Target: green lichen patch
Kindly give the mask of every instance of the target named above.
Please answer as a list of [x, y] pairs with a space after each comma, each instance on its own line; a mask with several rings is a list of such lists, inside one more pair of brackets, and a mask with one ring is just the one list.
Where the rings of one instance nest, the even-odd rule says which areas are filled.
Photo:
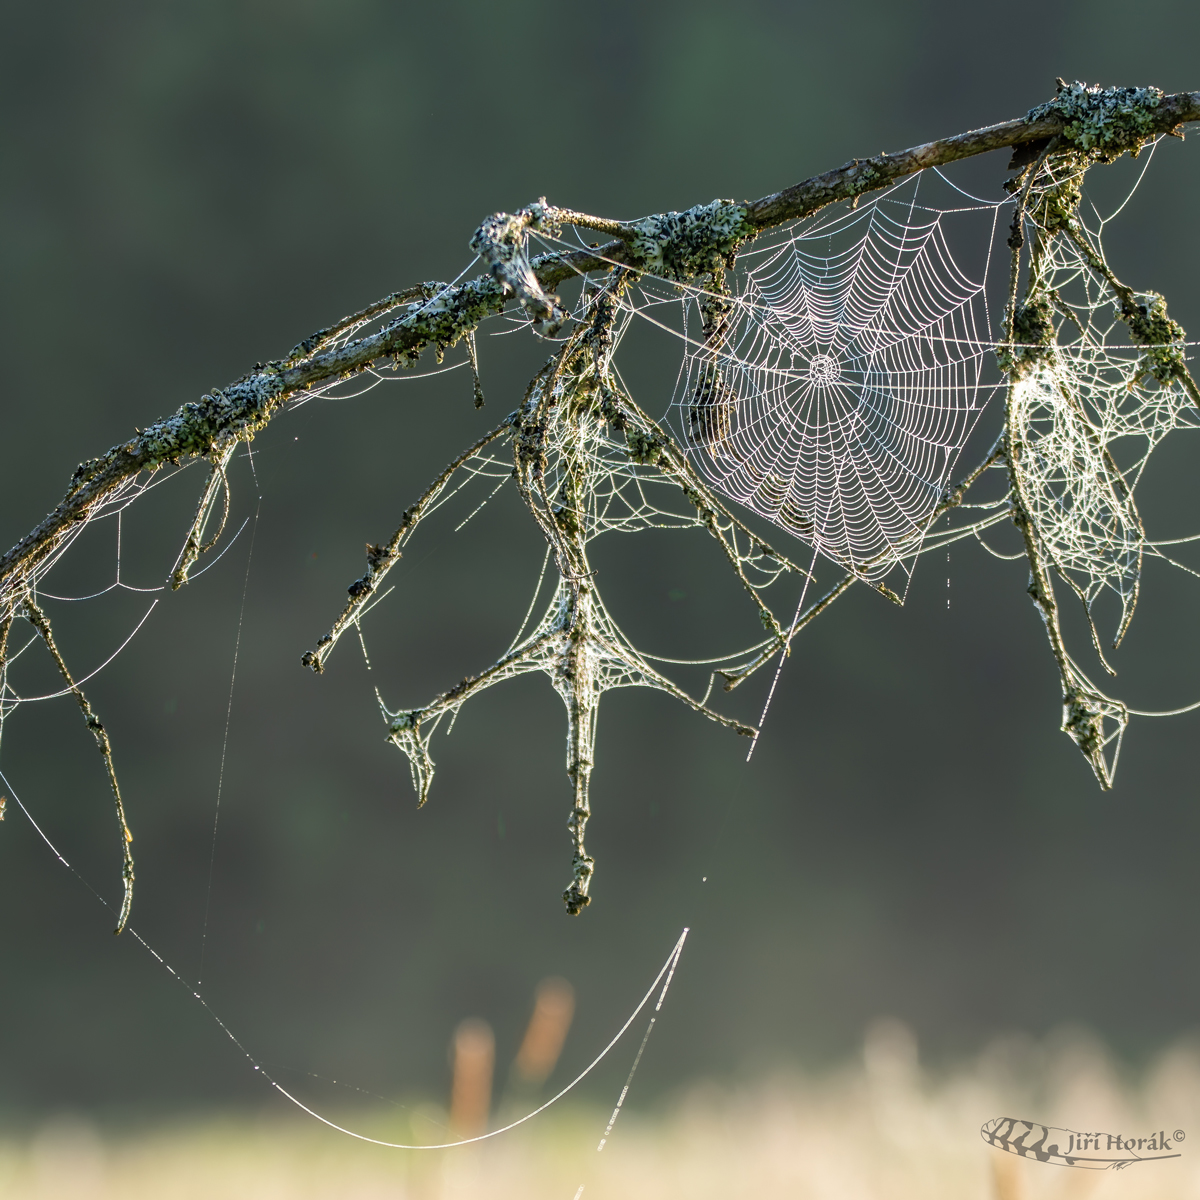
[[663, 440], [652, 431], [647, 431], [630, 424], [626, 429], [626, 439], [627, 451], [631, 460], [640, 465], [654, 465], [658, 463], [665, 448]]
[[220, 444], [226, 444], [231, 440], [249, 440], [270, 420], [274, 403], [283, 390], [279, 372], [272, 364], [260, 371], [247, 376], [224, 389], [216, 389], [199, 401], [186, 403], [172, 416], [146, 429], [137, 440], [137, 452], [145, 468], [152, 469], [166, 462], [178, 462], [182, 457], [206, 455]]
[[648, 217], [632, 226], [636, 234], [629, 244], [630, 265], [663, 278], [684, 282], [717, 271], [731, 262], [741, 244], [756, 234], [758, 230], [747, 221], [745, 206], [729, 200], [714, 200], [708, 204], [696, 206], [683, 212], [669, 212]]
[[392, 356], [398, 366], [409, 367], [416, 364], [426, 346], [433, 344], [442, 351], [453, 346], [487, 317], [501, 311], [505, 305], [506, 294], [503, 284], [494, 277], [483, 277], [444, 291], [432, 299], [419, 301], [410, 305], [380, 332], [381, 352]]
[[1031, 198], [1030, 215], [1045, 233], [1053, 233], [1066, 229], [1077, 219], [1085, 174], [1089, 164], [1086, 156], [1077, 152], [1069, 152], [1055, 157], [1052, 169], [1048, 169], [1038, 181], [1038, 185]]
[[1133, 301], [1124, 298], [1117, 303], [1120, 316], [1127, 326], [1133, 339], [1145, 348], [1143, 356], [1146, 371], [1161, 384], [1183, 379], [1188, 375], [1184, 348], [1186, 335], [1182, 326], [1168, 315], [1165, 299], [1159, 294], [1151, 292], [1136, 296]]
[[1042, 292], [1036, 292], [1017, 304], [1013, 314], [1012, 327], [1012, 344], [997, 347], [997, 359], [1002, 370], [1014, 375], [1022, 374], [1038, 363], [1049, 361], [1053, 356], [1056, 334], [1053, 318], [1053, 308], [1049, 296]]
[[1107, 88], [1077, 82], [1061, 85], [1055, 98], [1031, 109], [1026, 118], [1030, 123], [1048, 119], [1061, 119], [1065, 125], [1060, 136], [1066, 144], [1083, 152], [1094, 162], [1112, 162], [1126, 152], [1136, 155], [1145, 143], [1161, 132], [1158, 110], [1165, 94], [1156, 87], [1125, 87]]
[[881, 163], [868, 159], [854, 159], [845, 186], [847, 196], [854, 197], [857, 205], [857, 197], [880, 186], [886, 181]]
[[1062, 730], [1070, 736], [1085, 756], [1092, 758], [1102, 749], [1104, 741], [1103, 721], [1105, 714], [1103, 707], [1095, 703], [1094, 699], [1076, 689], [1072, 689], [1064, 698]]

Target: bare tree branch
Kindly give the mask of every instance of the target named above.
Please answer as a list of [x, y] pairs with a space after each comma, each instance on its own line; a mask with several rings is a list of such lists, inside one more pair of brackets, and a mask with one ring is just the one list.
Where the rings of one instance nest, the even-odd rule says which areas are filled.
[[[1155, 89], [1086, 89], [1062, 86], [1059, 97], [1035, 108], [1025, 117], [921, 145], [901, 152], [859, 159], [746, 205], [720, 200], [679, 213], [657, 214], [636, 222], [616, 223], [565, 210], [553, 210], [559, 220], [620, 235], [600, 248], [540, 256], [530, 261], [530, 288], [543, 296], [570, 278], [617, 264], [679, 280], [697, 277], [764, 229], [806, 216], [826, 205], [877, 190], [915, 172], [1007, 147], [1038, 147], [1054, 136], [1103, 158], [1111, 158], [1200, 117], [1200, 91], [1165, 96]], [[411, 366], [431, 344], [443, 351], [473, 330], [486, 317], [504, 310], [512, 284], [487, 274], [454, 287], [423, 285], [393, 294], [300, 343], [287, 357], [259, 366], [235, 382], [183, 407], [106, 453], [79, 466], [61, 503], [0, 559], [0, 595], [13, 605], [22, 579], [29, 578], [88, 514], [132, 477], [187, 458], [221, 455], [236, 441], [249, 441], [293, 398], [308, 389], [353, 376], [381, 360]], [[329, 344], [363, 323], [399, 307], [403, 310], [379, 331], [341, 345]]]

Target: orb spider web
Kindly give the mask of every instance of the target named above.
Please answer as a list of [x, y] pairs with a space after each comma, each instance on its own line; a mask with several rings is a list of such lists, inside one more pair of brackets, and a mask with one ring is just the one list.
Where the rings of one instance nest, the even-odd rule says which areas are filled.
[[[909, 577], [911, 561], [979, 414], [998, 384], [985, 378], [990, 338], [985, 287], [990, 254], [976, 281], [958, 265], [944, 225], [956, 212], [918, 204], [919, 177], [864, 205], [802, 223], [742, 255], [743, 269], [727, 296], [698, 294], [685, 317], [688, 347], [672, 407], [672, 424], [695, 465], [718, 493], [750, 509], [866, 581], [879, 582], [899, 565]], [[991, 204], [958, 210], [983, 214], [985, 244], [990, 247], [998, 208]]]

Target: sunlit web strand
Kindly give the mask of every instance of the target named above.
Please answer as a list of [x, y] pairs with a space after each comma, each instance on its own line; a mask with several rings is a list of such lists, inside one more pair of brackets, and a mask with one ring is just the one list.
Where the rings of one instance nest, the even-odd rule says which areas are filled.
[[[589, 1075], [617, 1045], [663, 984], [655, 1010], [661, 1009], [689, 930], [684, 929], [650, 986], [631, 1014], [597, 1056], [569, 1083], [550, 1099], [528, 1114], [500, 1128], [476, 1137], [438, 1144], [403, 1144], [374, 1138], [339, 1125], [303, 1103], [279, 1083], [252, 1054], [196, 989], [178, 972], [130, 925], [125, 929], [203, 1008], [249, 1063], [254, 1071], [262, 1076], [272, 1088], [305, 1113], [333, 1129], [357, 1140], [387, 1148], [410, 1150], [442, 1150], [493, 1139], [528, 1122], [561, 1100]], [[113, 907], [61, 853], [30, 812], [1, 769], [0, 779], [26, 818], [57, 860], [73, 874], [105, 908], [113, 912]]]

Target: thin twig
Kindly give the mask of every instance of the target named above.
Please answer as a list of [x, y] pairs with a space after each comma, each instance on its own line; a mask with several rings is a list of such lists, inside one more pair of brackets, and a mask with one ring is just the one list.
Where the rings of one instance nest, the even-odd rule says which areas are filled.
[[402, 547], [409, 539], [432, 502], [440, 495], [457, 470], [493, 441], [510, 430], [513, 419], [511, 415], [498, 426], [480, 438], [454, 460], [441, 472], [416, 503], [403, 513], [400, 524], [386, 544], [381, 545], [367, 544], [367, 573], [348, 587], [350, 599], [328, 633], [319, 639], [315, 648], [302, 656], [302, 663], [318, 674], [323, 671], [325, 661], [343, 632], [356, 621], [363, 606], [374, 593], [390, 569], [402, 556]]
[[134, 878], [134, 864], [130, 846], [132, 836], [128, 826], [119, 786], [113, 762], [111, 743], [106, 730], [95, 714], [83, 691], [74, 680], [55, 641], [49, 620], [31, 596], [25, 595], [22, 606], [25, 615], [41, 637], [67, 686], [76, 699], [88, 728], [92, 733], [103, 760], [114, 799], [123, 859], [122, 873], [124, 893], [115, 934], [120, 934], [125, 927], [131, 910]]

